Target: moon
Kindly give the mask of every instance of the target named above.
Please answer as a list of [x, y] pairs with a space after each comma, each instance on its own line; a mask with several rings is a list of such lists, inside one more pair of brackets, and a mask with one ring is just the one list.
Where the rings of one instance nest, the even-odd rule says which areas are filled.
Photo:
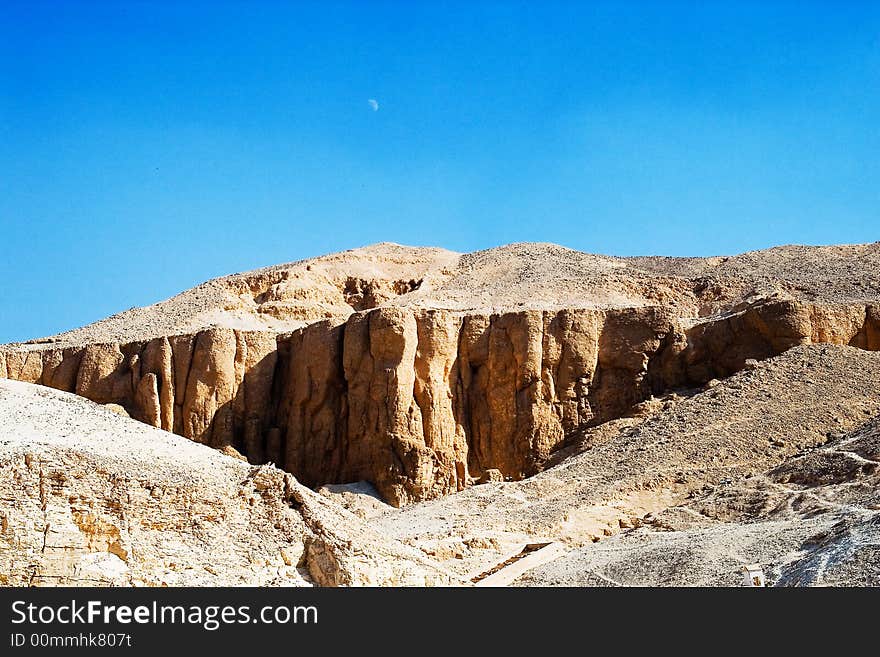
[[379, 104], [377, 100], [371, 98], [367, 100], [368, 104], [374, 112], [378, 111], [379, 107]]

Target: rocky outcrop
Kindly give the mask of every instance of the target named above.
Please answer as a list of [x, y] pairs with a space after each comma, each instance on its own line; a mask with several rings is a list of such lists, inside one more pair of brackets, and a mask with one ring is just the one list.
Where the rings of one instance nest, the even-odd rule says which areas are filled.
[[43, 345], [0, 351], [0, 376], [43, 385], [80, 395], [98, 403], [120, 405], [130, 416], [151, 425], [218, 448], [230, 445], [243, 446], [255, 462], [263, 462], [262, 445], [272, 399], [272, 388], [277, 351], [276, 334], [269, 332], [251, 332], [220, 328], [213, 328], [190, 335], [173, 336], [125, 344], [96, 344], [58, 349]]
[[647, 394], [646, 365], [671, 328], [670, 319], [654, 309], [608, 313], [593, 310], [527, 311], [494, 315], [463, 315], [449, 311], [384, 308], [353, 315], [346, 324], [319, 323], [291, 335], [281, 356], [280, 403], [276, 419], [285, 444], [284, 466], [311, 485], [335, 481], [371, 480], [389, 502], [398, 505], [459, 490], [491, 469], [516, 479], [535, 473], [569, 433], [585, 425], [618, 415]]
[[539, 472], [551, 453], [584, 428], [622, 416], [651, 395], [681, 387], [695, 387], [741, 370], [749, 359], [766, 359], [801, 344], [828, 342], [880, 350], [880, 307], [860, 305], [819, 305], [780, 299], [764, 299], [694, 323], [667, 307], [528, 309], [490, 314], [388, 306], [352, 314], [348, 319], [317, 322], [288, 334], [219, 328], [125, 344], [94, 344], [56, 349], [47, 343], [0, 350], [0, 376], [51, 386], [103, 403], [120, 405], [134, 418], [217, 448], [233, 447], [255, 464], [277, 462], [309, 486], [366, 480], [373, 483], [386, 500], [397, 506], [463, 489], [472, 481], [495, 478], [519, 479]]
[[880, 350], [880, 306], [864, 305], [817, 305], [788, 300], [770, 300], [756, 302], [709, 319], [668, 337], [667, 343], [652, 366], [651, 375], [655, 392], [678, 386], [700, 386], [714, 378], [724, 378], [742, 369], [748, 359], [762, 360], [782, 353], [798, 345], [824, 343], [853, 346], [873, 351]]

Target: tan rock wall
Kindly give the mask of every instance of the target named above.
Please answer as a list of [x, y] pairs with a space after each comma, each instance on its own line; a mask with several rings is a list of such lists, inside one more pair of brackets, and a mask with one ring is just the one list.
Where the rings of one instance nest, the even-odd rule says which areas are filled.
[[[281, 397], [277, 418], [286, 446], [284, 467], [308, 484], [367, 479], [392, 503], [401, 504], [458, 490], [494, 469], [513, 479], [533, 474], [573, 430], [619, 415], [649, 394], [646, 377], [648, 361], [672, 326], [666, 316], [653, 310], [607, 313], [593, 310], [527, 311], [494, 315], [462, 315], [446, 311], [383, 308], [353, 315], [344, 325], [314, 324], [293, 334], [281, 353], [286, 365], [279, 368]], [[636, 355], [622, 355], [618, 350], [634, 350]]]
[[234, 447], [254, 463], [275, 462], [309, 485], [370, 480], [388, 501], [398, 505], [443, 495], [490, 476], [518, 479], [538, 472], [554, 450], [585, 427], [619, 417], [652, 395], [682, 387], [697, 386], [740, 370], [748, 359], [765, 359], [800, 344], [822, 341], [880, 350], [880, 309], [872, 306], [821, 306], [769, 299], [692, 326], [663, 308], [527, 310], [491, 314], [385, 307], [357, 313], [344, 322], [320, 321], [286, 336], [221, 328], [124, 345], [93, 344], [78, 348], [7, 348], [0, 351], [0, 375], [68, 390], [103, 404], [120, 404], [134, 418], [215, 447]]
[[131, 416], [146, 423], [216, 447], [238, 444], [260, 461], [263, 457], [261, 449], [272, 406], [272, 384], [277, 353], [276, 336], [272, 333], [234, 331], [230, 329], [210, 329], [191, 336], [176, 336], [126, 344], [92, 344], [77, 348], [6, 349], [0, 352], [5, 377], [44, 385], [80, 395], [98, 403], [120, 405]]

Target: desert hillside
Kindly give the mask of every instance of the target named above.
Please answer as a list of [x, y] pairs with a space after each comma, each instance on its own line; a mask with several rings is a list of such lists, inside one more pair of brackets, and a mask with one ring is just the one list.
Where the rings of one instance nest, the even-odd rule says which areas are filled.
[[357, 312], [388, 305], [485, 313], [526, 308], [630, 308], [665, 303], [680, 307], [676, 315], [696, 317], [727, 311], [741, 303], [764, 297], [833, 304], [874, 303], [880, 296], [880, 242], [863, 245], [815, 247], [786, 246], [729, 257], [691, 258], [645, 257], [624, 258], [589, 254], [552, 244], [520, 243], [467, 254], [435, 248], [413, 247], [384, 243], [211, 280], [165, 301], [143, 308], [134, 308], [90, 325], [33, 342], [72, 347], [89, 343], [126, 343], [220, 327], [248, 331], [288, 332], [323, 319], [343, 319]]
[[[805, 572], [804, 560], [820, 558], [807, 548], [810, 539], [841, 522], [867, 539], [852, 542], [850, 551], [875, 559], [880, 549], [880, 501], [877, 486], [880, 469], [877, 424], [880, 419], [880, 354], [834, 345], [801, 346], [687, 396], [671, 395], [631, 417], [588, 430], [577, 444], [559, 456], [559, 463], [526, 480], [483, 484], [445, 498], [382, 514], [374, 522], [386, 533], [422, 549], [464, 576], [491, 566], [502, 554], [526, 543], [557, 541], [574, 551], [530, 574], [527, 582], [566, 585], [598, 584], [595, 572], [623, 585], [736, 585], [739, 565], [762, 561], [778, 569], [777, 577], [791, 583], [822, 583], [826, 574]], [[838, 583], [857, 584], [859, 577], [876, 577], [880, 569], [840, 576]], [[667, 549], [678, 562], [646, 561], [646, 555]]]
[[[818, 247], [787, 246], [739, 255], [707, 258], [613, 257], [583, 253], [551, 244], [515, 244], [470, 254], [383, 244], [216, 279], [149, 307], [132, 309], [82, 328], [0, 348], [0, 399], [3, 466], [20, 494], [4, 494], [2, 536], [8, 583], [239, 583], [262, 584], [435, 583], [480, 581], [524, 545], [552, 544], [516, 584], [731, 584], [745, 561], [767, 563], [773, 584], [854, 584], [877, 580], [876, 422], [880, 414], [880, 244]], [[190, 526], [182, 521], [191, 506], [199, 520]]]

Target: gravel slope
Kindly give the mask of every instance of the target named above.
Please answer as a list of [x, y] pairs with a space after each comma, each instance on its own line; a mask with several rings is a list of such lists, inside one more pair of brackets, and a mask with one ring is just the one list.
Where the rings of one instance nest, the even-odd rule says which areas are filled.
[[528, 572], [516, 582], [517, 586], [544, 586], [631, 585], [716, 586], [739, 585], [739, 569], [746, 564], [760, 563], [772, 586], [880, 586], [880, 415], [853, 431], [833, 438], [826, 445], [794, 455], [779, 466], [757, 476], [733, 481], [658, 514], [651, 524], [575, 550], [554, 561]]
[[[559, 539], [573, 548], [590, 545], [638, 525], [649, 524], [661, 513], [717, 491], [733, 489], [841, 434], [857, 428], [880, 413], [880, 353], [832, 345], [813, 345], [796, 348], [689, 396], [666, 399], [657, 414], [632, 422], [620, 423], [592, 446], [589, 434], [585, 439], [587, 449], [524, 481], [483, 484], [453, 495], [382, 516], [372, 522], [382, 531], [438, 556], [459, 551], [447, 565], [464, 573], [479, 569], [519, 543]], [[718, 523], [767, 516], [763, 503], [746, 504], [755, 494], [750, 493], [721, 507], [746, 509], [744, 516], [716, 514]], [[703, 510], [692, 509], [669, 517], [700, 515]]]

